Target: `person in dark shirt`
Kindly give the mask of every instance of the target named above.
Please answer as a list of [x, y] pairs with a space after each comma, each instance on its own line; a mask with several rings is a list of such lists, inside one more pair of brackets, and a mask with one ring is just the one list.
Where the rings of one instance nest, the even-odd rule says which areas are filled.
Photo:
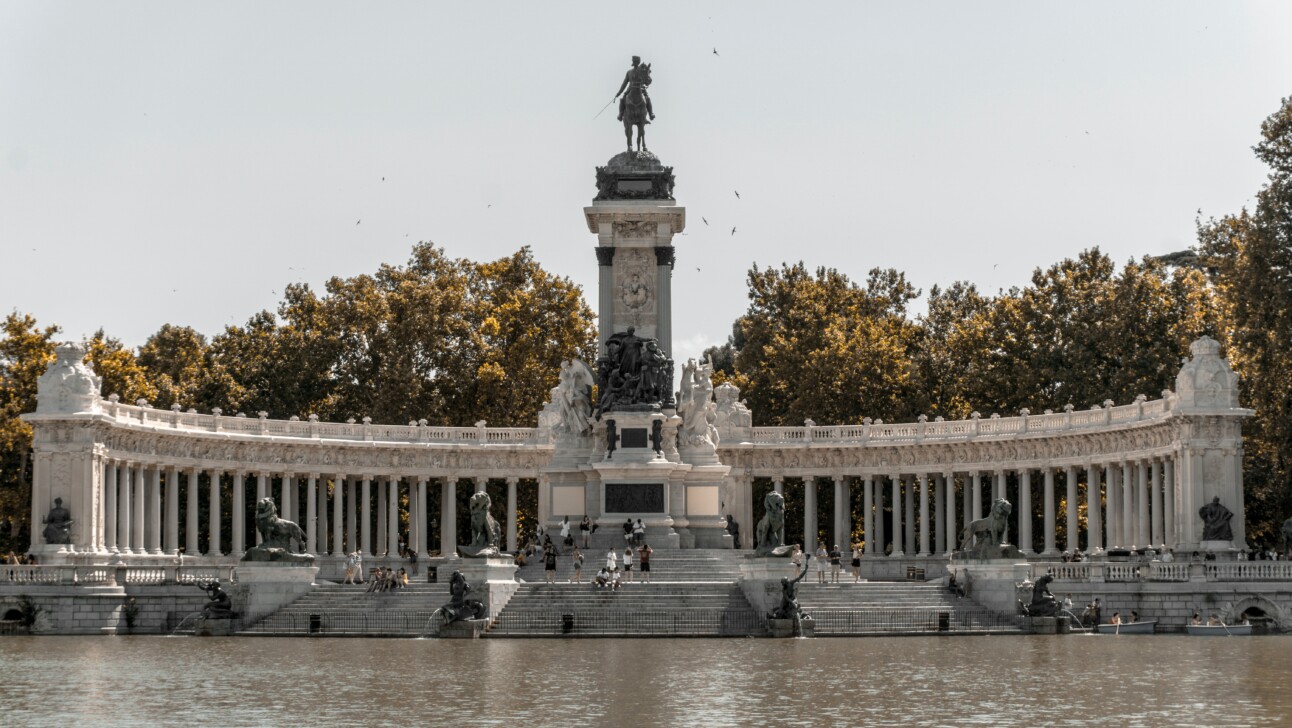
[[841, 553], [838, 544], [834, 544], [832, 549], [828, 553], [831, 570], [831, 583], [838, 583], [841, 569]]
[[547, 583], [554, 583], [556, 570], [557, 558], [557, 554], [554, 548], [545, 550], [544, 559], [544, 563], [545, 579]]

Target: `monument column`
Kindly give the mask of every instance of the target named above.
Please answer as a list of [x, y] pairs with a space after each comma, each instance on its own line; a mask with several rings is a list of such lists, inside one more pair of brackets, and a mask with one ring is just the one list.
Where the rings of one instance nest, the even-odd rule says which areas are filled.
[[333, 474], [332, 527], [332, 540], [330, 552], [331, 556], [340, 556], [346, 553], [343, 541], [344, 521], [344, 485], [345, 477], [340, 474]]
[[656, 337], [662, 350], [667, 353], [673, 353], [671, 333], [671, 276], [675, 261], [675, 250], [671, 245], [654, 247], [656, 259], [657, 314]]
[[[602, 245], [595, 249], [598, 262], [599, 281], [598, 322], [614, 322], [614, 295], [615, 291], [613, 261], [616, 247]], [[610, 335], [614, 333], [612, 326], [601, 324], [598, 328], [598, 354], [603, 356], [606, 352], [606, 343]]]
[[1121, 488], [1123, 499], [1121, 513], [1122, 518], [1121, 545], [1127, 548], [1134, 547], [1137, 534], [1137, 529], [1134, 520], [1134, 498], [1135, 482], [1132, 462], [1127, 460], [1122, 462], [1122, 471]]
[[372, 525], [372, 497], [371, 484], [372, 476], [365, 474], [361, 480], [360, 513], [361, 548], [364, 554], [376, 556], [373, 550]]
[[873, 480], [871, 475], [865, 475], [862, 480], [863, 496], [863, 530], [864, 556], [869, 557], [873, 555], [876, 541], [875, 533], [872, 529], [874, 518], [872, 514], [873, 504]]
[[1175, 527], [1175, 509], [1174, 494], [1175, 490], [1174, 459], [1168, 456], [1163, 458], [1164, 479], [1164, 542], [1168, 548], [1174, 549], [1178, 542], [1178, 538]]
[[245, 552], [246, 545], [245, 530], [245, 485], [246, 471], [239, 469], [235, 472], [233, 481], [231, 512], [232, 522], [232, 536], [231, 555], [239, 559]]
[[978, 471], [972, 471], [972, 490], [973, 496], [971, 520], [980, 520], [982, 517], [982, 493], [981, 473]]
[[773, 490], [778, 493], [784, 494], [784, 478], [780, 474], [772, 477], [773, 485]]
[[117, 529], [118, 535], [118, 552], [122, 554], [132, 554], [131, 541], [131, 497], [134, 463], [125, 460], [121, 467], [119, 482]]
[[915, 486], [916, 478], [912, 477], [906, 480], [904, 490], [905, 495], [904, 524], [904, 553], [913, 555], [917, 553], [916, 525]]
[[118, 537], [117, 530], [118, 508], [117, 504], [118, 474], [119, 464], [114, 460], [107, 460], [105, 464], [105, 498], [104, 502], [105, 518], [105, 548], [111, 553], [118, 553]]
[[374, 543], [376, 550], [382, 555], [391, 555], [386, 545], [387, 523], [387, 512], [386, 508], [387, 498], [387, 487], [389, 477], [384, 484], [381, 477], [374, 478], [376, 525], [375, 523]]
[[447, 476], [443, 481], [441, 497], [441, 556], [448, 558], [457, 558], [456, 509], [456, 488], [457, 482], [455, 476]]
[[186, 540], [185, 551], [188, 556], [200, 556], [199, 541], [199, 480], [198, 475], [199, 471], [195, 468], [191, 468], [187, 471], [186, 482], [187, 499], [186, 514]]
[[1018, 471], [1019, 482], [1018, 487], [1019, 496], [1018, 517], [1018, 539], [1020, 543], [1020, 550], [1025, 554], [1035, 553], [1032, 530], [1031, 477], [1031, 468], [1023, 468]]
[[[358, 537], [359, 508], [358, 503], [358, 485], [354, 476], [346, 475], [346, 509], [347, 513], [346, 526], [346, 553], [358, 551], [361, 547]], [[371, 556], [370, 552], [364, 551], [365, 555]]]
[[222, 555], [221, 534], [220, 480], [223, 472], [217, 469], [211, 471], [209, 475], [209, 511], [208, 524], [209, 536], [208, 555], [217, 557]]
[[1101, 475], [1099, 466], [1092, 463], [1086, 465], [1087, 479], [1086, 501], [1087, 507], [1087, 552], [1092, 554], [1103, 548], [1102, 537], [1101, 498]]
[[889, 476], [891, 480], [892, 510], [892, 521], [893, 533], [891, 534], [892, 544], [891, 556], [895, 558], [903, 556], [903, 543], [901, 522], [902, 518], [902, 501], [900, 475], [893, 474]]
[[149, 553], [156, 555], [162, 555], [162, 498], [161, 465], [152, 465], [148, 471], [148, 513], [147, 536]]
[[300, 521], [296, 516], [294, 505], [295, 477], [295, 473], [283, 473], [280, 478], [280, 498], [279, 509], [281, 517], [294, 522]]
[[[1056, 543], [1056, 520], [1054, 491], [1055, 487], [1055, 472], [1053, 466], [1046, 464], [1043, 468], [1043, 483], [1044, 543], [1042, 555], [1051, 556], [1058, 554]], [[1068, 506], [1072, 506], [1073, 502], [1069, 496]], [[1072, 478], [1069, 474], [1069, 484]], [[1071, 491], [1071, 484], [1068, 489]]]
[[391, 476], [388, 480], [387, 512], [386, 521], [388, 533], [387, 542], [387, 554], [393, 556], [400, 556], [399, 549], [400, 534], [398, 509], [401, 478], [397, 476]]
[[167, 468], [166, 491], [166, 524], [165, 547], [167, 553], [173, 556], [177, 554], [179, 549], [178, 527], [179, 517], [178, 507], [179, 493], [178, 472], [177, 467], [172, 465]]
[[[930, 484], [933, 488], [934, 498], [934, 514], [932, 526], [934, 535], [933, 554], [947, 554], [947, 543], [945, 526], [947, 514], [946, 492], [943, 477], [939, 474], [930, 476]], [[954, 508], [954, 500], [950, 505]]]
[[1136, 516], [1136, 532], [1137, 544], [1142, 548], [1154, 545], [1150, 531], [1151, 515], [1149, 506], [1148, 462], [1141, 457], [1136, 463], [1136, 477], [1138, 500]]
[[930, 554], [930, 518], [928, 478], [927, 474], [919, 474], [913, 478], [912, 482], [919, 490], [919, 556], [927, 558]]
[[804, 494], [804, 541], [803, 548], [806, 553], [815, 554], [816, 545], [819, 538], [817, 522], [817, 505], [816, 492], [817, 488], [816, 475], [803, 478]]
[[[1067, 550], [1075, 555], [1079, 548], [1078, 499], [1078, 472], [1075, 465], [1068, 465], [1066, 472], [1067, 503], [1066, 508]], [[1087, 481], [1087, 491], [1091, 485]]]
[[326, 474], [318, 473], [317, 511], [311, 513], [317, 517], [317, 552], [311, 552], [321, 556], [327, 554], [330, 530], [329, 525], [328, 484], [329, 479]]
[[1106, 533], [1106, 550], [1121, 546], [1119, 535], [1120, 524], [1119, 511], [1120, 497], [1117, 487], [1120, 471], [1115, 462], [1109, 462], [1103, 465], [1105, 485], [1106, 518], [1104, 522]]
[[319, 477], [317, 473], [308, 473], [306, 481], [306, 510], [307, 514], [306, 535], [306, 551], [310, 554], [318, 554], [318, 501], [317, 486]]
[[131, 526], [132, 530], [131, 544], [135, 554], [146, 554], [148, 550], [145, 541], [145, 524], [147, 520], [147, 504], [148, 466], [144, 464], [137, 464], [134, 476], [134, 501]]
[[956, 506], [956, 496], [954, 472], [945, 472], [943, 478], [946, 494], [947, 509], [946, 514], [946, 546], [945, 553], [949, 556], [958, 548], [957, 540], [958, 536]]
[[513, 477], [506, 478], [507, 490], [506, 519], [506, 549], [511, 552], [518, 551], [517, 524], [517, 495], [518, 477]]
[[1160, 460], [1155, 457], [1149, 460], [1150, 474], [1151, 508], [1152, 519], [1151, 526], [1151, 543], [1156, 548], [1161, 549], [1165, 543], [1163, 532], [1164, 521], [1162, 509], [1163, 509], [1161, 468]]
[[875, 547], [872, 551], [869, 545], [869, 535], [867, 535], [868, 542], [867, 553], [873, 552], [874, 557], [883, 556], [886, 542], [886, 528], [884, 512], [884, 499], [883, 476], [875, 475], [872, 479], [872, 485], [874, 505]]
[[417, 522], [417, 538], [416, 553], [424, 558], [428, 553], [428, 541], [427, 537], [428, 527], [427, 492], [427, 479], [423, 476], [419, 476], [417, 482], [418, 517]]
[[[256, 506], [258, 507], [260, 502], [267, 497], [269, 497], [269, 474], [262, 470], [257, 472], [256, 499]], [[255, 528], [255, 545], [261, 545], [263, 538], [258, 528]]]

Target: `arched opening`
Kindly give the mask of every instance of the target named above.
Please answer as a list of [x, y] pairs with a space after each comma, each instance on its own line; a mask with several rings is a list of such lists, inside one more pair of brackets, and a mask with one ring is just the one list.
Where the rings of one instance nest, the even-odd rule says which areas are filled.
[[21, 612], [17, 609], [10, 609], [5, 611], [0, 621], [7, 621], [5, 622], [14, 621], [20, 621], [22, 617]]

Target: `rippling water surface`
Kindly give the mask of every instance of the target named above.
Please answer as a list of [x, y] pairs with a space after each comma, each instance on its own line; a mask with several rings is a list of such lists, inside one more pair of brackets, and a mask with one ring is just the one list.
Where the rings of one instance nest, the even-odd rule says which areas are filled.
[[791, 640], [617, 639], [435, 641], [430, 640], [114, 637], [17, 637], [0, 639], [0, 723], [7, 725], [128, 725], [201, 724], [213, 726], [523, 725], [527, 726], [948, 725], [1242, 726], [1292, 724], [1292, 637], [1210, 638], [1077, 636], [880, 638]]

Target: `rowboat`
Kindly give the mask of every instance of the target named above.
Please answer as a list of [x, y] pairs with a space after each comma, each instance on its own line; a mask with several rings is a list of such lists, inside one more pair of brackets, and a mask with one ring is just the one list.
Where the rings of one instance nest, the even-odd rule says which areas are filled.
[[1101, 634], [1153, 634], [1158, 620], [1150, 620], [1131, 623], [1113, 624], [1109, 623], [1105, 624], [1101, 624], [1097, 626], [1097, 632]]
[[1252, 634], [1252, 625], [1248, 624], [1246, 625], [1186, 625], [1188, 634], [1194, 636], [1247, 636]]

